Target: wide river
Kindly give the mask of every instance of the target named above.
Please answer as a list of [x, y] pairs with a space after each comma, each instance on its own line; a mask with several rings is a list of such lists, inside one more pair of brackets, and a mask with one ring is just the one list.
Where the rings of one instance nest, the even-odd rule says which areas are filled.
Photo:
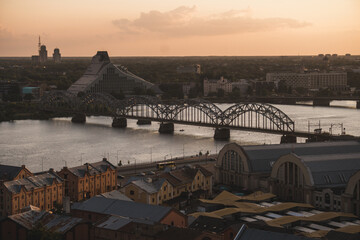
[[[128, 120], [128, 127], [124, 129], [115, 129], [111, 127], [112, 119], [108, 117], [88, 117], [86, 124], [72, 124], [70, 118], [58, 118], [46, 121], [26, 120], [0, 123], [0, 164], [20, 165], [25, 164], [28, 169], [35, 172], [52, 168], [59, 171], [65, 164], [69, 167], [77, 166], [86, 162], [94, 162], [106, 157], [114, 164], [121, 160], [124, 164], [154, 161], [198, 154], [200, 152], [213, 154], [219, 151], [227, 141], [217, 141], [213, 140], [214, 129], [202, 127], [182, 125], [175, 125], [174, 135], [158, 134], [159, 123], [154, 122], [150, 125], [138, 126], [135, 120]], [[350, 101], [332, 102], [332, 105], [345, 106], [347, 108], [331, 107], [322, 107], [283, 105], [275, 105], [295, 121], [296, 130], [307, 131], [309, 122], [311, 131], [318, 127], [319, 121], [323, 130], [328, 131], [333, 123], [333, 133], [340, 134], [341, 130], [339, 124], [343, 124], [347, 134], [360, 136], [360, 110], [354, 108], [357, 103]], [[231, 130], [231, 138], [229, 142], [236, 142], [243, 145], [258, 144], [279, 144], [281, 136], [277, 135]], [[218, 104], [221, 109], [228, 108], [232, 104]], [[305, 140], [300, 138], [300, 142]]]

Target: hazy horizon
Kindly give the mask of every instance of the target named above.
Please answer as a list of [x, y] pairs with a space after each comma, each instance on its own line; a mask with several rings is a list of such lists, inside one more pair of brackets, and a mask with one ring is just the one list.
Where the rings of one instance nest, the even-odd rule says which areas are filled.
[[199, 56], [299, 56], [316, 55], [320, 53], [343, 55], [347, 53], [360, 56], [360, 0], [301, 0], [224, 0], [220, 2], [213, 0], [188, 0], [163, 2], [159, 0], [135, 0], [130, 2], [122, 0], [106, 0], [101, 2], [93, 0], [64, 1], [46, 0], [0, 0], [0, 57], [29, 57], [37, 54], [38, 37], [40, 34], [42, 44], [47, 46], [48, 56], [52, 56], [53, 48], [59, 48], [63, 57], [91, 57], [99, 50], [106, 50], [111, 57], [121, 56], [136, 57]]

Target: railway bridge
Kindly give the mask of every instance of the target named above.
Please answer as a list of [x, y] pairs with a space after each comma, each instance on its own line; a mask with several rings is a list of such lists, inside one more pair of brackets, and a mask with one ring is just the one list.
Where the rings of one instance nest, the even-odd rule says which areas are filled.
[[[216, 128], [215, 129], [214, 139], [225, 140], [230, 139], [230, 129], [252, 131], [282, 135], [282, 142], [296, 142], [296, 137], [302, 137], [313, 138], [317, 135], [313, 133], [295, 131], [295, 122], [279, 109], [269, 104], [248, 102], [242, 103], [237, 103], [222, 111], [216, 104], [200, 99], [193, 99], [170, 101], [162, 101], [154, 97], [144, 96], [135, 96], [129, 97], [123, 100], [118, 100], [106, 93], [88, 93], [81, 96], [76, 96], [66, 91], [52, 91], [43, 96], [40, 102], [40, 108], [46, 111], [73, 114], [72, 122], [86, 122], [86, 116], [97, 115], [109, 116], [113, 117], [113, 121], [112, 126], [122, 128], [127, 127], [127, 119], [137, 119], [139, 124], [151, 124], [152, 121], [160, 122], [159, 133], [173, 133], [174, 129], [174, 124], [182, 124]], [[331, 136], [320, 136], [326, 140]]]

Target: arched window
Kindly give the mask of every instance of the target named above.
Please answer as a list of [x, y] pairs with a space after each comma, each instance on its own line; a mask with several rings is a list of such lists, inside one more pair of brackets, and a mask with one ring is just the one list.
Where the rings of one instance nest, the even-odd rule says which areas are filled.
[[225, 153], [222, 159], [222, 168], [225, 170], [229, 170], [234, 171], [238, 173], [242, 171], [242, 165], [241, 158], [237, 152], [233, 150], [230, 150]]

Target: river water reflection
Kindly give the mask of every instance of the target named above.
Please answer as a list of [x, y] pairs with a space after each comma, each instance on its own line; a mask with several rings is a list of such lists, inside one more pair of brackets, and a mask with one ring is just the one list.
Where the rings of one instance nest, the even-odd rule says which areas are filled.
[[[182, 125], [175, 125], [175, 131], [173, 135], [158, 134], [159, 123], [154, 122], [150, 125], [137, 126], [136, 120], [128, 120], [128, 127], [124, 129], [115, 129], [111, 127], [112, 119], [108, 117], [88, 117], [86, 124], [72, 124], [69, 118], [59, 118], [46, 121], [29, 120], [0, 123], [0, 164], [20, 165], [24, 164], [32, 171], [39, 171], [51, 168], [58, 170], [65, 165], [71, 167], [87, 162], [92, 162], [100, 160], [104, 157], [108, 157], [111, 162], [115, 164], [120, 160], [126, 164], [161, 160], [198, 154], [200, 151], [205, 154], [208, 150], [210, 154], [217, 153], [227, 142], [213, 140], [214, 129], [210, 128]], [[355, 102], [348, 101], [332, 103], [336, 105], [348, 106], [350, 108], [275, 105], [287, 114], [295, 123], [296, 129], [300, 131], [308, 131], [308, 122], [311, 126], [311, 131], [318, 127], [319, 121], [323, 130], [328, 131], [331, 124], [338, 124], [343, 123], [347, 134], [360, 136], [360, 110], [354, 109]], [[245, 145], [254, 144], [279, 144], [280, 136], [276, 135], [232, 130], [230, 141]], [[339, 125], [335, 125], [332, 132], [339, 135], [341, 130]], [[218, 104], [221, 109], [228, 108], [232, 104]]]

